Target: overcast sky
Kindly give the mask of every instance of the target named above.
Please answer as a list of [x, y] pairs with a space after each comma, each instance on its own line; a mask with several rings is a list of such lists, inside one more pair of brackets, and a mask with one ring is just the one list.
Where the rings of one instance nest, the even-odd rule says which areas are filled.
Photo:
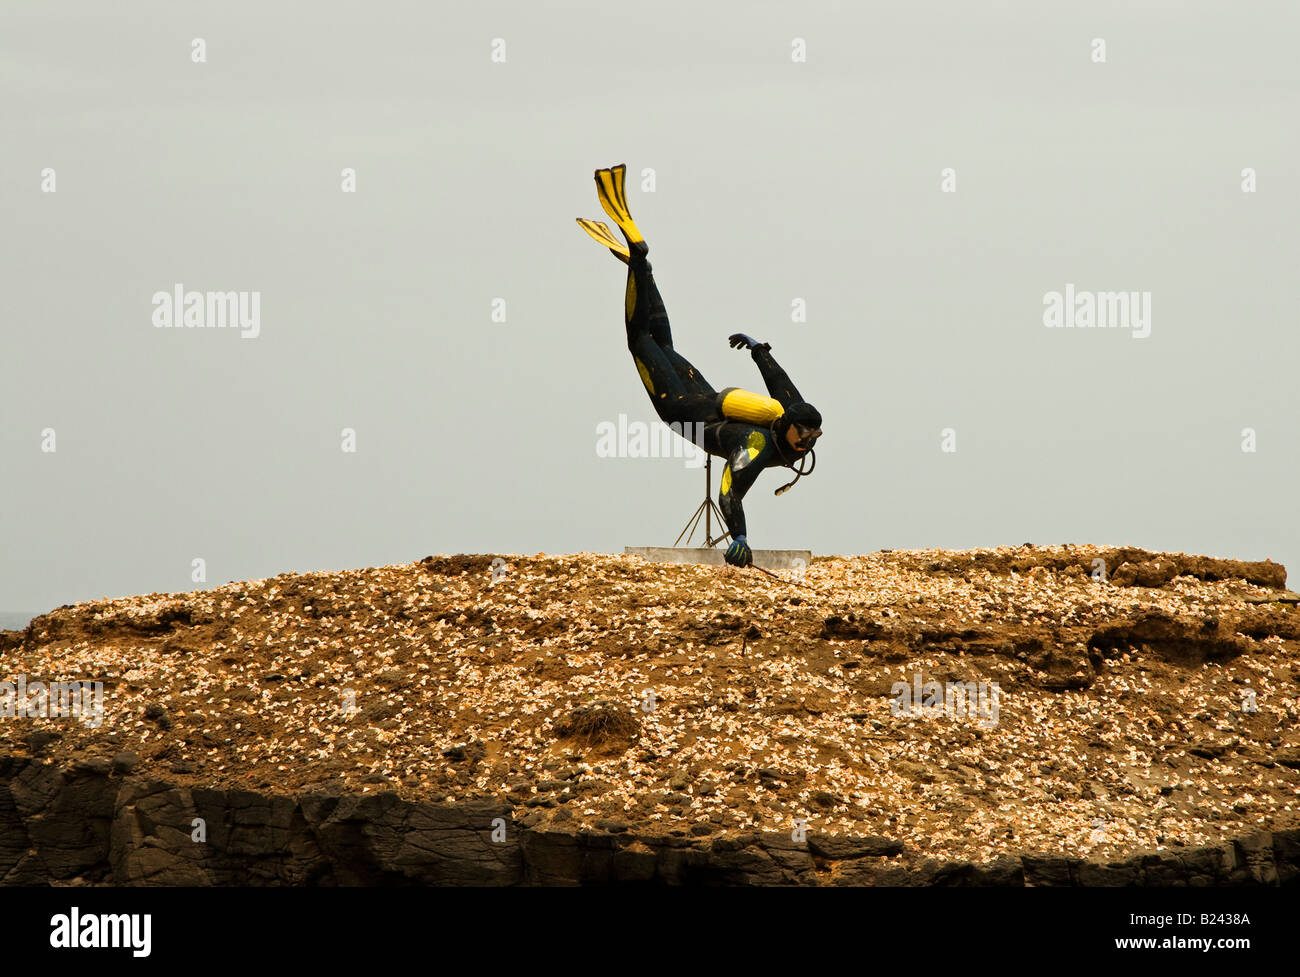
[[[763, 387], [751, 360], [725, 343], [734, 330], [763, 339], [825, 421], [816, 474], [775, 499], [784, 471], [763, 474], [746, 500], [751, 545], [849, 554], [896, 548], [1102, 542], [1300, 565], [1296, 283], [1300, 216], [1300, 9], [1293, 3], [801, 3], [431, 3], [7, 4], [0, 13], [0, 265], [0, 459], [0, 609], [36, 610], [102, 596], [191, 589], [193, 560], [205, 560], [207, 585], [286, 572], [400, 563], [433, 553], [618, 551], [626, 544], [670, 544], [702, 496], [703, 475], [680, 460], [598, 457], [599, 423], [654, 420], [622, 336], [623, 267], [579, 232], [574, 217], [600, 217], [592, 169], [627, 162], [630, 206], [647, 238], [678, 346], [716, 386]], [[1071, 284], [1078, 291], [1151, 293], [1150, 330], [1045, 328], [1044, 297]], [[154, 294], [188, 289], [260, 293], [260, 330], [156, 328]], [[356, 193], [342, 192], [343, 169], [356, 170]]]

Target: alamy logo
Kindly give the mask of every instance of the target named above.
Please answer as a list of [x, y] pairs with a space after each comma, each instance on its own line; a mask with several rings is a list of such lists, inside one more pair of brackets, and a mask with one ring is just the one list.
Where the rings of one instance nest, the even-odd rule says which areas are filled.
[[1131, 329], [1132, 339], [1147, 338], [1151, 329], [1151, 292], [1104, 292], [1076, 291], [1073, 284], [1067, 283], [1064, 293], [1054, 291], [1045, 293], [1043, 300], [1044, 307], [1043, 322], [1047, 328], [1114, 328]]
[[148, 957], [151, 952], [151, 928], [152, 918], [150, 914], [80, 914], [79, 907], [72, 906], [69, 914], [58, 914], [51, 917], [50, 946], [54, 948], [132, 948], [134, 957]]
[[628, 422], [627, 414], [620, 414], [617, 425], [607, 420], [596, 425], [596, 455], [602, 458], [686, 458], [685, 467], [695, 469], [703, 467], [708, 455], [702, 448], [705, 424], [698, 422], [674, 422], [668, 425], [658, 422], [649, 424], [639, 421]]
[[28, 683], [26, 675], [18, 675], [16, 682], [0, 681], [0, 718], [79, 718], [88, 726], [95, 729], [102, 724], [104, 712], [103, 705], [103, 681], [50, 682], [37, 681]]
[[151, 301], [154, 307], [152, 323], [157, 328], [236, 328], [240, 330], [242, 338], [257, 338], [260, 333], [260, 291], [201, 292], [185, 290], [183, 284], [177, 283], [171, 292], [160, 291], [153, 294]]
[[997, 681], [946, 682], [942, 684], [934, 679], [923, 683], [920, 673], [915, 673], [911, 685], [901, 680], [892, 684], [891, 691], [891, 715], [906, 716], [918, 715], [924, 718], [947, 716], [954, 719], [977, 718], [981, 727], [992, 728], [998, 724], [1000, 687]]

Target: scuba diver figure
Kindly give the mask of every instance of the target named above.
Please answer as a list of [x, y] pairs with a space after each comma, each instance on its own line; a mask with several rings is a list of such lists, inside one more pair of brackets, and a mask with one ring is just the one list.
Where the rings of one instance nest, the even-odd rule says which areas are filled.
[[770, 344], [760, 343], [740, 332], [729, 336], [730, 347], [748, 349], [771, 395], [766, 397], [734, 386], [716, 391], [690, 362], [674, 349], [668, 317], [647, 258], [648, 246], [629, 213], [624, 190], [625, 164], [595, 171], [598, 198], [604, 210], [622, 231], [626, 246], [600, 221], [576, 219], [584, 231], [628, 266], [625, 312], [627, 343], [643, 384], [660, 419], [676, 429], [699, 431], [697, 444], [710, 454], [725, 459], [718, 501], [732, 540], [724, 556], [728, 564], [743, 567], [753, 563], [742, 500], [761, 472], [768, 467], [788, 467], [796, 472], [793, 480], [775, 491], [779, 496], [815, 467], [814, 445], [822, 433], [820, 413], [804, 399], [770, 352]]

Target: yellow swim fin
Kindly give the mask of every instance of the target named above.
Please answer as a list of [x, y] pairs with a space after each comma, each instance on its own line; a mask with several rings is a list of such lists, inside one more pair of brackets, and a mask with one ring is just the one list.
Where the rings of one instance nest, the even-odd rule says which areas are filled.
[[599, 200], [604, 210], [619, 227], [630, 246], [643, 243], [644, 239], [632, 218], [627, 203], [625, 193], [625, 182], [626, 164], [619, 164], [613, 167], [595, 170], [595, 179]]
[[577, 218], [577, 223], [591, 238], [607, 248], [624, 263], [628, 263], [630, 255], [629, 249], [613, 235], [608, 226], [603, 222], [581, 218]]

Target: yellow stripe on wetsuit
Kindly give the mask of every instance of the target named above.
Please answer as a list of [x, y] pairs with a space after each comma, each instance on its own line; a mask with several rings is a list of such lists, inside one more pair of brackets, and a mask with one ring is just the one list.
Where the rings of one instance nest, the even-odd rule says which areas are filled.
[[650, 395], [654, 397], [655, 391], [651, 376], [645, 364], [638, 358], [634, 356], [634, 361], [644, 386]]

